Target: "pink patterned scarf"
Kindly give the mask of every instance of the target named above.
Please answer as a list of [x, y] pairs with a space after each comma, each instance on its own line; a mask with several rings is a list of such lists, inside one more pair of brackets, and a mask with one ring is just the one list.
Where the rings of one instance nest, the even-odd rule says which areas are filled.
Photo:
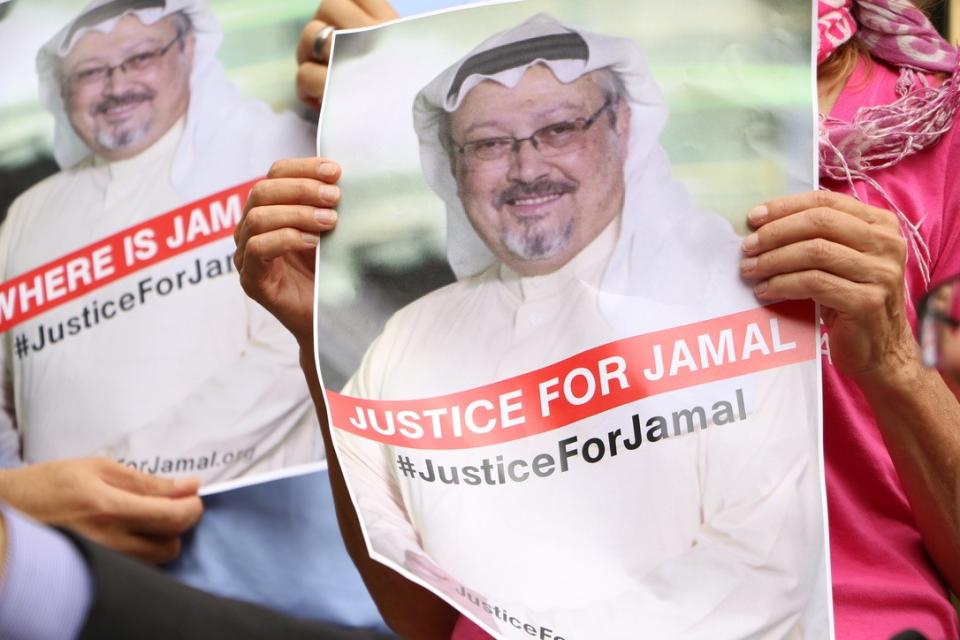
[[[926, 286], [929, 282], [930, 253], [918, 231], [922, 220], [913, 222], [900, 210], [870, 173], [892, 166], [904, 158], [934, 145], [950, 127], [960, 105], [960, 57], [957, 50], [942, 38], [924, 14], [908, 0], [818, 0], [818, 23], [819, 31], [818, 64], [824, 61], [839, 47], [857, 33], [872, 55], [901, 68], [901, 75], [897, 85], [898, 100], [890, 104], [861, 108], [850, 123], [822, 115], [819, 139], [820, 175], [848, 182], [863, 181], [879, 192], [900, 219], [914, 257], [918, 261]], [[952, 74], [940, 86], [930, 86], [924, 73], [941, 72]]]

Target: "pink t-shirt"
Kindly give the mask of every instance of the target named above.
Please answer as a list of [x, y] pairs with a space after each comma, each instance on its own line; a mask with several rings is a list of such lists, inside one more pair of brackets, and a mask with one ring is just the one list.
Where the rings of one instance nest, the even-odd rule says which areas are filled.
[[[823, 356], [824, 431], [833, 588], [837, 639], [887, 638], [907, 628], [917, 629], [931, 639], [958, 638], [957, 616], [948, 599], [947, 590], [924, 547], [896, 471], [869, 408], [858, 388], [834, 369], [827, 354]], [[871, 174], [913, 223], [923, 220], [920, 231], [931, 253], [931, 271], [934, 284], [960, 271], [960, 120], [933, 148], [908, 158], [889, 169]], [[831, 115], [849, 121], [860, 107], [894, 102], [898, 71], [881, 63], [861, 63], [852, 74]], [[906, 267], [906, 281], [914, 305], [926, 290], [914, 255], [909, 256]], [[889, 208], [879, 194], [860, 182], [856, 187], [862, 200], [875, 206]], [[848, 185], [824, 180], [824, 187], [849, 194]], [[908, 309], [910, 324], [916, 328], [916, 312], [912, 304]]]
[[[824, 431], [833, 588], [837, 638], [841, 640], [884, 639], [906, 629], [916, 629], [932, 640], [958, 637], [957, 614], [949, 602], [946, 587], [925, 551], [895, 469], [868, 406], [856, 386], [834, 369], [824, 354]], [[873, 176], [912, 221], [924, 220], [920, 230], [932, 256], [931, 271], [934, 284], [960, 271], [960, 122], [934, 147]], [[859, 107], [894, 102], [898, 71], [879, 63], [861, 63], [848, 81], [831, 114], [849, 122]], [[467, 618], [460, 617], [452, 640], [485, 640], [490, 637]], [[907, 262], [906, 278], [914, 304], [926, 290], [913, 256]], [[861, 183], [858, 188], [861, 200], [888, 209], [881, 196]], [[824, 186], [839, 192], [850, 193], [847, 185], [825, 180]], [[908, 311], [911, 324], [915, 327], [917, 314], [912, 306]]]

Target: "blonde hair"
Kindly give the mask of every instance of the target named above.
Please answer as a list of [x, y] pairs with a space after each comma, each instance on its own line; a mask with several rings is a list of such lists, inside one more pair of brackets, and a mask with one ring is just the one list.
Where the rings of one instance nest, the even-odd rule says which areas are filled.
[[[818, 78], [846, 78], [850, 75], [860, 59], [864, 59], [867, 64], [868, 78], [872, 60], [866, 46], [858, 36], [855, 36], [842, 45], [826, 60], [818, 66], [817, 73]], [[940, 4], [943, 0], [910, 0], [917, 8], [927, 13], [936, 5]]]

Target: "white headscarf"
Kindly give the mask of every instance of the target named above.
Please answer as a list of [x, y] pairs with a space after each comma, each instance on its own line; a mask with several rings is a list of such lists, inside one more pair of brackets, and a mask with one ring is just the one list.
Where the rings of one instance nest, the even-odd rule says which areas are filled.
[[[491, 80], [508, 87], [515, 87], [528, 68], [541, 63], [549, 68], [560, 82], [569, 83], [587, 73], [606, 68], [621, 76], [632, 115], [628, 151], [624, 167], [626, 189], [620, 236], [604, 277], [603, 290], [605, 294], [641, 296], [672, 304], [691, 302], [685, 296], [690, 287], [702, 283], [710, 251], [717, 253], [723, 243], [738, 242], [728, 223], [720, 217], [695, 212], [684, 187], [672, 178], [669, 157], [657, 141], [669, 115], [666, 102], [650, 71], [642, 51], [633, 40], [580, 31], [564, 25], [542, 12], [509, 29], [490, 37], [428, 84], [416, 97], [413, 111], [414, 125], [419, 138], [421, 162], [427, 182], [446, 204], [448, 228], [448, 261], [459, 279], [481, 273], [497, 260], [473, 229], [459, 198], [448, 155], [441, 142], [443, 112], [454, 112], [469, 91], [483, 81]], [[564, 46], [542, 46], [565, 34], [580, 36], [566, 39], [567, 49], [576, 51], [575, 57], [564, 57]], [[687, 269], [692, 253], [707, 252], [703, 260]], [[504, 59], [522, 60], [517, 66], [502, 70]], [[659, 261], [653, 278], [643, 266]], [[524, 59], [524, 51], [531, 52], [532, 58]], [[737, 265], [729, 265], [735, 274]]]
[[[223, 67], [216, 55], [222, 40], [222, 31], [206, 0], [94, 0], [39, 50], [37, 60], [41, 102], [55, 118], [54, 157], [62, 169], [69, 169], [92, 155], [92, 151], [76, 133], [70, 123], [62, 97], [59, 70], [61, 61], [84, 35], [91, 31], [110, 33], [123, 15], [134, 14], [144, 25], [151, 25], [166, 17], [182, 11], [191, 19], [195, 39], [194, 60], [190, 80], [190, 95], [185, 128], [173, 166], [172, 184], [185, 196], [198, 197], [264, 174], [272, 161], [284, 156], [313, 154], [313, 139], [309, 129], [292, 114], [278, 117], [261, 101], [245, 97], [227, 78]], [[101, 12], [108, 17], [97, 20]], [[198, 171], [198, 163], [202, 163], [202, 171]]]

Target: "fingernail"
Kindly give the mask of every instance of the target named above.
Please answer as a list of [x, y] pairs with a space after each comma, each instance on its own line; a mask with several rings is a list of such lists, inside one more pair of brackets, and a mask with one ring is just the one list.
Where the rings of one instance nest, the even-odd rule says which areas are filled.
[[755, 270], [758, 263], [758, 258], [747, 258], [742, 260], [740, 266], [741, 272], [745, 273], [749, 273]]
[[318, 174], [322, 177], [332, 177], [336, 174], [337, 170], [336, 165], [329, 163], [323, 163], [317, 168]]
[[302, 239], [307, 245], [316, 247], [319, 242], [320, 238], [319, 235], [303, 232], [301, 232]]
[[742, 250], [745, 252], [751, 252], [757, 248], [759, 242], [758, 240], [758, 236], [756, 233], [752, 233], [745, 238], [742, 242]]
[[754, 288], [754, 292], [758, 295], [762, 295], [768, 288], [768, 281], [764, 281], [757, 284]]
[[334, 210], [326, 209], [315, 209], [315, 218], [317, 222], [322, 223], [331, 223], [336, 221], [337, 215]]
[[333, 203], [338, 200], [340, 191], [338, 187], [330, 185], [321, 185], [320, 190], [320, 196], [324, 201]]
[[747, 215], [749, 222], [755, 225], [765, 220], [769, 213], [766, 205], [759, 205], [749, 210]]

